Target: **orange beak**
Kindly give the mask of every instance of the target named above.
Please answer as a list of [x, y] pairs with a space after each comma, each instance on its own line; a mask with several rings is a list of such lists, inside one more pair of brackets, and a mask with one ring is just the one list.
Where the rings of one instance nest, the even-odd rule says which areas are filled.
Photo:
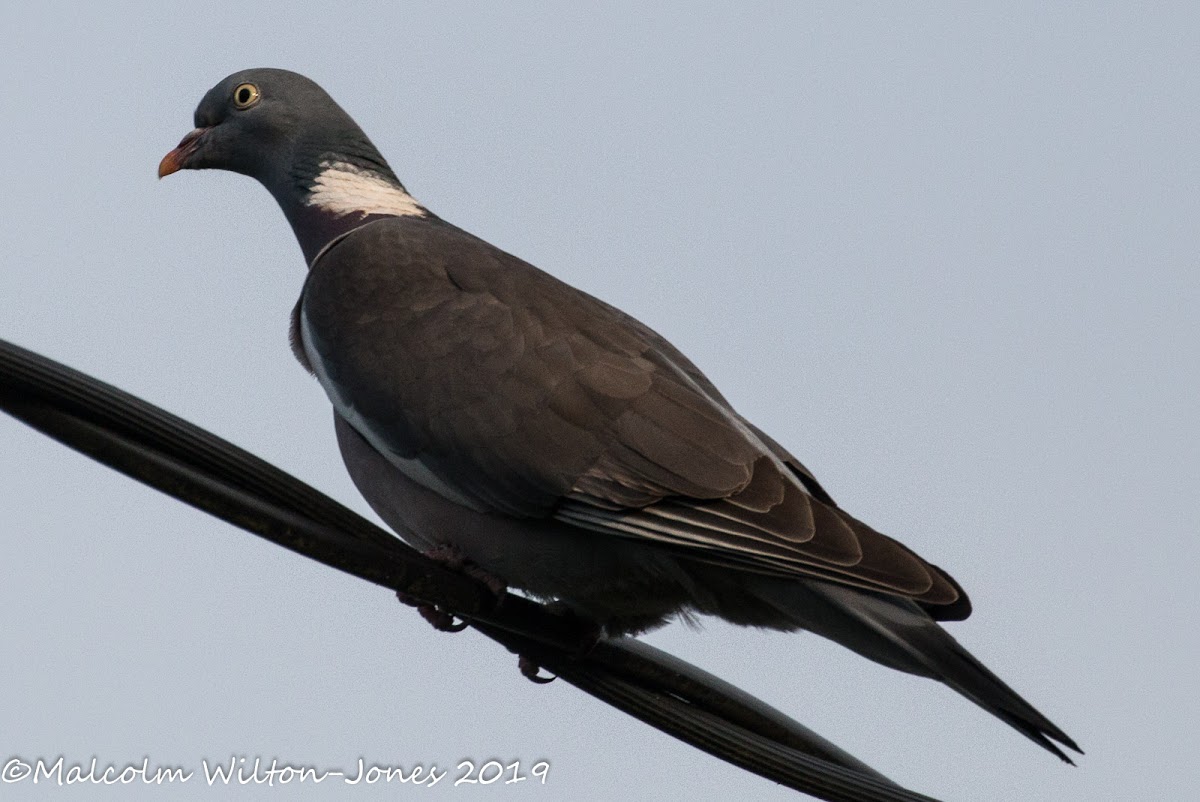
[[161, 161], [158, 168], [158, 175], [159, 179], [185, 168], [187, 159], [197, 150], [199, 139], [209, 129], [205, 128], [197, 128], [186, 135], [180, 142], [178, 146], [166, 154]]

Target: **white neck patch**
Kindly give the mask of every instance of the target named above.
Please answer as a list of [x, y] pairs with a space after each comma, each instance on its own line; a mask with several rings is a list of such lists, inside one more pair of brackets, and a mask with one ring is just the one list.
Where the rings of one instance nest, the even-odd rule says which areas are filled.
[[414, 198], [401, 188], [376, 173], [345, 162], [336, 161], [321, 161], [321, 171], [316, 178], [305, 205], [316, 206], [339, 217], [354, 213], [365, 216], [374, 214], [424, 217], [428, 212]]

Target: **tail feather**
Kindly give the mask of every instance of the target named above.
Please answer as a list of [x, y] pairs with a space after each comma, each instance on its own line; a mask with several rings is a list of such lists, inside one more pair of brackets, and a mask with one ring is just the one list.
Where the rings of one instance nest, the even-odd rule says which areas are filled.
[[836, 641], [877, 662], [905, 672], [937, 679], [999, 718], [1064, 761], [1073, 764], [1058, 744], [1082, 754], [1075, 742], [974, 657], [915, 603], [822, 582], [810, 581], [802, 584], [793, 582], [762, 587], [759, 596], [801, 627]]

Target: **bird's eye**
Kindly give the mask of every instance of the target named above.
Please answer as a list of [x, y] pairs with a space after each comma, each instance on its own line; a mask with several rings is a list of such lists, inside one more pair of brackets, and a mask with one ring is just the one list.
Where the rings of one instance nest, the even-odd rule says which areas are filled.
[[233, 92], [233, 103], [236, 109], [246, 109], [257, 103], [261, 96], [258, 88], [253, 83], [242, 83], [235, 88]]

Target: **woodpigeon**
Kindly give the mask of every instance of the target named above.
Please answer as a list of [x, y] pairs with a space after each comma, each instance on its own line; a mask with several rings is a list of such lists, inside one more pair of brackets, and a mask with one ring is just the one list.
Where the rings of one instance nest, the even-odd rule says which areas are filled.
[[734, 410], [714, 385], [678, 350], [642, 322], [437, 217], [411, 196], [358, 125], [314, 81], [280, 69], [252, 69], [230, 75], [208, 92], [194, 113], [195, 127], [159, 165], [159, 177], [184, 169], [222, 168], [256, 178], [273, 194], [294, 230], [310, 269], [292, 318], [291, 341], [296, 357], [319, 381], [333, 404], [337, 438], [348, 471], [372, 508], [407, 541], [421, 549], [449, 548], [482, 570], [539, 598], [556, 600], [613, 635], [643, 632], [673, 617], [713, 615], [740, 625], [816, 632], [892, 668], [942, 681], [1066, 761], [1056, 742], [1078, 752], [1073, 741], [958, 644], [937, 622], [967, 618], [968, 597], [948, 573], [843, 511], [797, 458]]

